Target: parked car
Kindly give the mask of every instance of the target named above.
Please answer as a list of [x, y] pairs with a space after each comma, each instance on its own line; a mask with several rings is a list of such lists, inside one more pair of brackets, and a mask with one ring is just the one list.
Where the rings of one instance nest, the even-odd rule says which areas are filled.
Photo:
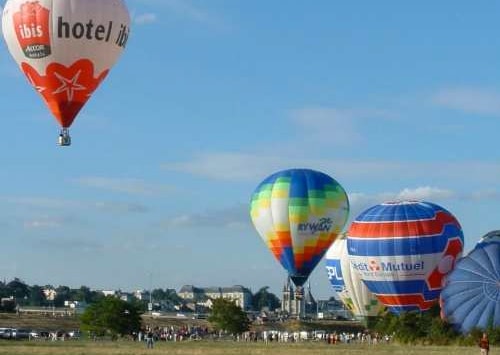
[[192, 319], [206, 319], [209, 317], [205, 314], [201, 314], [195, 313], [194, 315], [193, 313]]
[[66, 334], [70, 337], [68, 338], [75, 339], [79, 339], [81, 337], [81, 333], [80, 330], [72, 330], [74, 331], [70, 331]]
[[40, 338], [40, 332], [35, 330], [31, 330], [29, 334], [30, 339], [35, 339]]
[[11, 337], [11, 333], [12, 329], [10, 328], [0, 328], [0, 339], [10, 339]]
[[30, 337], [30, 332], [32, 332], [28, 329], [16, 328], [11, 330], [11, 338], [14, 339], [29, 339]]

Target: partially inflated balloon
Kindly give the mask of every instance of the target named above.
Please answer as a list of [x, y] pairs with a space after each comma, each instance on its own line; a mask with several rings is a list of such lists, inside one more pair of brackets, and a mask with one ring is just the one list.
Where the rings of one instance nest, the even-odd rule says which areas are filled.
[[369, 291], [361, 279], [359, 273], [352, 268], [347, 250], [347, 236], [344, 235], [339, 238], [331, 245], [326, 254], [326, 268], [329, 280], [333, 288], [345, 306], [358, 318], [372, 317], [377, 316], [384, 307], [373, 293]]
[[287, 271], [294, 283], [298, 286], [302, 286], [325, 252], [341, 231], [347, 221], [349, 209], [347, 194], [339, 183], [329, 176], [317, 171], [305, 169], [291, 169], [278, 172], [270, 176], [259, 185], [252, 196], [251, 205], [251, 217], [254, 225], [260, 235], [275, 257]]
[[500, 231], [493, 231], [484, 236], [470, 253], [459, 260], [455, 268], [446, 278], [446, 285], [441, 294], [440, 300], [442, 317], [451, 323], [461, 332], [466, 333], [476, 327], [486, 330], [489, 326], [500, 327]]
[[463, 247], [463, 233], [460, 225], [454, 216], [442, 207], [432, 203], [415, 201], [404, 201], [392, 203], [385, 203], [369, 208], [358, 216], [349, 229], [348, 248], [352, 267], [358, 272], [370, 291], [377, 295], [378, 299], [394, 313], [410, 310], [427, 311], [439, 298], [444, 276], [453, 269], [456, 260], [461, 254]]
[[69, 128], [78, 113], [105, 77], [124, 49], [129, 35], [130, 18], [123, 0], [7, 0], [3, 12], [2, 31], [10, 52], [31, 84], [40, 94], [63, 129]]

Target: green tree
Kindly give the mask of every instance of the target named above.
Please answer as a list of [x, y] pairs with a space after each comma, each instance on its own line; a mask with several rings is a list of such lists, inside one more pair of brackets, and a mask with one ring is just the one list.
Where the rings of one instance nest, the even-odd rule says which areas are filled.
[[181, 298], [177, 293], [175, 289], [171, 289], [167, 288], [168, 289], [165, 289], [166, 300], [167, 300], [173, 303], [174, 304], [180, 304], [182, 303], [182, 299]]
[[65, 301], [70, 301], [71, 299], [71, 289], [67, 286], [60, 286], [55, 289], [56, 293], [56, 295], [54, 299], [54, 306], [59, 307], [64, 307], [65, 305]]
[[11, 281], [6, 285], [8, 296], [13, 296], [16, 300], [20, 300], [28, 297], [29, 295], [29, 286], [18, 278], [13, 278], [15, 279]]
[[158, 301], [165, 300], [166, 298], [166, 294], [164, 290], [159, 288], [158, 289], [154, 289], [151, 294], [153, 300]]
[[89, 288], [85, 286], [82, 286], [78, 289], [71, 289], [71, 293], [70, 293], [72, 302], [73, 301], [77, 301], [81, 302], [92, 303], [88, 301], [90, 301], [92, 297], [92, 292]]
[[166, 288], [168, 289], [154, 289], [152, 292], [152, 296], [153, 300], [158, 301], [162, 300], [165, 301], [170, 301], [176, 304], [182, 303], [182, 299], [178, 295], [175, 290], [176, 289], [170, 289]]
[[8, 297], [10, 296], [9, 291], [5, 282], [0, 282], [0, 296], [1, 298]]
[[[95, 303], [99, 301], [105, 297], [103, 293], [102, 292], [94, 291], [89, 291], [91, 290], [84, 286], [83, 286], [79, 289], [84, 291], [85, 293], [85, 302], [89, 304]], [[88, 289], [88, 293], [87, 291]]]
[[101, 299], [87, 308], [80, 318], [82, 329], [93, 333], [98, 336], [110, 335], [114, 340], [119, 336], [127, 335], [139, 330], [141, 326], [141, 322], [140, 313], [138, 309], [135, 305], [111, 296]]
[[37, 285], [32, 285], [34, 286], [30, 286], [29, 291], [28, 304], [31, 306], [36, 306], [38, 307], [44, 305], [45, 301], [45, 298], [42, 287], [41, 287]]
[[269, 287], [267, 286], [259, 289], [252, 297], [252, 306], [254, 310], [259, 311], [266, 307], [270, 310], [274, 310], [280, 307], [281, 303], [278, 297], [272, 293], [268, 292]]
[[419, 343], [426, 344], [447, 345], [457, 341], [459, 337], [459, 335], [450, 324], [440, 318], [440, 309], [438, 304], [436, 304], [425, 312], [412, 311], [404, 312], [398, 315], [388, 312], [383, 316], [378, 319], [378, 321], [374, 329], [383, 334], [393, 334], [396, 340], [402, 343]]
[[241, 333], [249, 329], [250, 322], [245, 312], [232, 301], [222, 298], [214, 299], [212, 310], [208, 320], [217, 330], [224, 330], [234, 334]]

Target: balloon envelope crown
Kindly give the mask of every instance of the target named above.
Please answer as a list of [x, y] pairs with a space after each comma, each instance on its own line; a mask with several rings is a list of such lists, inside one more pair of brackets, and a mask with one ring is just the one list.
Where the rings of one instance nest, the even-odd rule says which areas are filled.
[[401, 199], [399, 200], [392, 200], [384, 202], [380, 205], [408, 205], [415, 204], [423, 202], [422, 201], [415, 199]]

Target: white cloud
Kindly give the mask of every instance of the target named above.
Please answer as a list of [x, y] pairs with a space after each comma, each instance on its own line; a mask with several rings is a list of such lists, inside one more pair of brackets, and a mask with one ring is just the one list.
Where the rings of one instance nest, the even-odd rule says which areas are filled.
[[196, 156], [190, 161], [181, 162], [175, 163], [163, 164], [163, 167], [168, 170], [177, 171], [205, 177], [217, 180], [252, 180], [257, 177], [263, 177], [267, 175], [277, 167], [281, 167], [285, 168], [288, 165], [279, 157], [267, 156], [263, 156], [241, 153], [230, 153], [222, 152], [220, 153], [203, 153]]
[[[56, 198], [34, 197], [4, 197], [0, 199], [8, 203], [20, 205], [34, 209], [60, 211], [74, 211], [82, 209], [90, 210], [95, 209], [116, 213], [124, 213], [126, 212], [137, 213], [149, 211], [147, 207], [141, 204], [135, 203], [118, 202], [110, 201], [99, 201], [95, 202], [58, 199]], [[48, 224], [44, 222], [40, 223], [35, 221], [35, 223], [28, 223], [28, 225], [39, 225]]]
[[[367, 208], [384, 202], [408, 200], [416, 200], [437, 202], [461, 199], [496, 199], [500, 200], [500, 193], [497, 191], [458, 193], [451, 190], [428, 186], [424, 186], [413, 188], [406, 188], [396, 192], [385, 192], [373, 194], [369, 194], [356, 192], [348, 194], [350, 204], [351, 218], [354, 218]], [[244, 228], [251, 225], [251, 221], [249, 215], [249, 205], [241, 204], [226, 209], [212, 210], [201, 213], [185, 214], [176, 216], [168, 219], [163, 222], [163, 226], [168, 228]]]
[[[162, 167], [167, 170], [181, 172], [217, 180], [242, 181], [259, 181], [274, 172], [289, 168], [312, 168], [330, 174], [341, 182], [349, 180], [358, 180], [368, 177], [372, 179], [385, 180], [395, 177], [402, 179], [450, 179], [465, 181], [473, 181], [498, 183], [497, 178], [500, 174], [500, 163], [474, 161], [452, 162], [419, 162], [378, 160], [364, 161], [333, 159], [312, 159], [307, 157], [262, 153], [209, 152], [196, 155], [190, 160], [182, 162], [163, 163]], [[465, 172], [478, 171], [482, 174], [470, 174]]]
[[499, 200], [500, 198], [500, 193], [499, 191], [488, 189], [490, 190], [482, 190], [474, 192], [470, 194], [470, 198], [473, 200], [488, 200], [486, 199], [493, 200]]
[[51, 250], [58, 249], [65, 251], [71, 250], [80, 252], [85, 251], [95, 251], [104, 249], [103, 245], [97, 242], [86, 239], [81, 238], [63, 237], [54, 237], [50, 238], [43, 238], [38, 240], [38, 244], [43, 248]]
[[186, 214], [181, 215], [168, 219], [163, 222], [163, 226], [170, 228], [190, 228], [194, 227], [199, 228], [241, 228], [250, 225], [249, 206], [241, 204], [230, 208], [208, 211], [202, 213]]
[[170, 186], [159, 184], [154, 184], [148, 183], [141, 179], [123, 178], [90, 177], [83, 177], [75, 180], [78, 183], [87, 186], [111, 191], [136, 195], [153, 195], [166, 192], [170, 192], [174, 189]]
[[2, 17], [3, 12], [3, 8], [1, 4], [0, 7], [0, 36], [4, 35], [3, 34], [2, 26], [2, 22], [3, 16]]
[[189, 0], [163, 0], [162, 2], [171, 10], [179, 15], [189, 19], [196, 22], [213, 25], [216, 24], [220, 24], [220, 19], [216, 18], [216, 16], [207, 10], [195, 5]]
[[451, 200], [500, 200], [500, 192], [496, 190], [483, 190], [463, 192], [459, 193], [452, 190], [435, 187], [423, 186], [424, 187], [406, 188], [398, 192], [384, 192], [375, 194], [355, 193], [348, 193], [351, 207], [351, 216], [355, 217], [365, 209], [371, 206], [385, 202], [407, 200], [417, 200], [437, 202]]
[[9, 203], [17, 204], [35, 208], [46, 209], [61, 209], [80, 208], [83, 203], [75, 201], [54, 198], [38, 197], [6, 197], [2, 199]]
[[29, 221], [25, 221], [24, 226], [25, 228], [30, 229], [49, 229], [61, 227], [61, 225], [59, 221], [55, 220], [31, 220]]
[[291, 168], [309, 168], [323, 171], [331, 174], [337, 178], [343, 179], [368, 175], [378, 177], [396, 173], [401, 176], [405, 174], [412, 175], [419, 168], [414, 164], [403, 162], [395, 162], [373, 161], [359, 162], [347, 160], [319, 159], [313, 159], [306, 157], [250, 153], [215, 152], [213, 153], [202, 153], [195, 156], [191, 161], [167, 163], [161, 165], [166, 170], [182, 172], [217, 180], [242, 181], [252, 181], [263, 178], [276, 171]]
[[357, 210], [361, 210], [372, 205], [390, 201], [411, 200], [428, 200], [432, 201], [437, 200], [446, 200], [459, 197], [455, 192], [447, 189], [443, 189], [435, 187], [425, 186], [424, 187], [410, 188], [405, 188], [398, 192], [385, 192], [374, 194], [368, 194], [356, 192], [348, 194], [351, 207], [351, 209]]
[[352, 112], [330, 108], [306, 108], [293, 111], [292, 115], [294, 123], [298, 125], [301, 132], [305, 131], [314, 140], [326, 141], [341, 145], [350, 144], [355, 144], [361, 140], [361, 136], [354, 121], [354, 116]]
[[39, 217], [31, 219], [24, 221], [24, 228], [29, 229], [53, 229], [62, 227], [71, 220], [69, 218], [61, 217], [43, 216], [39, 216]]
[[110, 202], [106, 202], [100, 201], [102, 202], [96, 202], [95, 205], [96, 208], [109, 212], [118, 213], [143, 213], [148, 211], [149, 209], [145, 206], [141, 204], [135, 203], [130, 203]]
[[219, 26], [223, 25], [223, 21], [212, 12], [190, 0], [135, 0], [142, 8], [144, 5], [153, 6], [159, 10], [162, 8], [166, 8], [168, 12], [180, 18], [195, 22], [213, 26]]
[[414, 189], [405, 188], [396, 195], [396, 200], [413, 200], [411, 199], [420, 200], [435, 200], [433, 199], [439, 200], [448, 199], [457, 197], [456, 193], [450, 190], [432, 187], [427, 186], [425, 187], [418, 187]]
[[301, 131], [305, 131], [310, 134], [312, 139], [326, 141], [333, 144], [355, 144], [361, 141], [361, 137], [359, 124], [361, 120], [370, 119], [389, 118], [395, 116], [386, 110], [370, 109], [343, 109], [323, 107], [311, 107], [299, 109], [292, 111], [292, 118], [294, 123], [298, 125]]
[[133, 22], [140, 25], [144, 24], [148, 24], [155, 23], [157, 20], [157, 15], [154, 13], [145, 13], [143, 14], [137, 15], [133, 17]]
[[443, 89], [434, 94], [433, 102], [438, 105], [452, 109], [462, 111], [468, 113], [485, 115], [498, 116], [500, 115], [500, 92], [485, 89], [462, 87]]

